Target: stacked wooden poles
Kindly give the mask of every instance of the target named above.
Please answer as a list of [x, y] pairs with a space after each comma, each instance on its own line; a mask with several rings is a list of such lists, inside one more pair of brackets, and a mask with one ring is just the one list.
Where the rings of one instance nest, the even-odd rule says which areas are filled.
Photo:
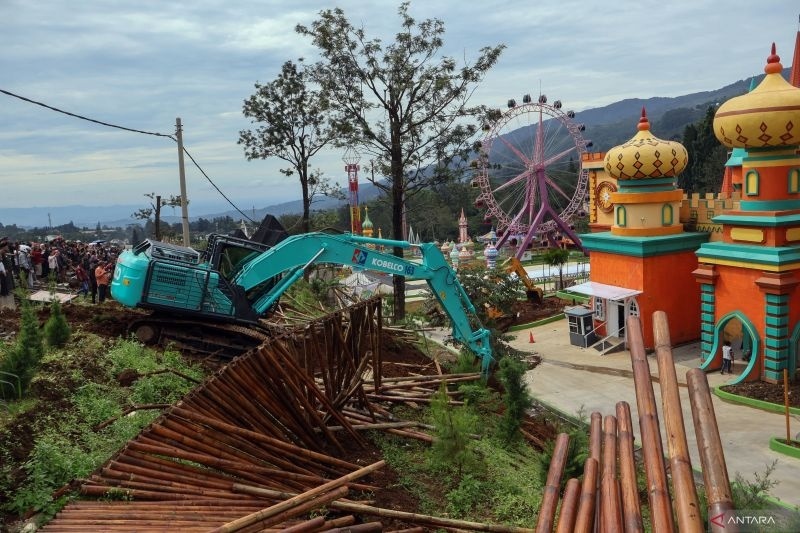
[[[698, 368], [693, 368], [687, 372], [686, 376], [695, 431], [706, 491], [709, 517], [714, 517], [734, 509], [726, 463], [708, 382], [705, 373]], [[712, 520], [711, 530], [717, 533], [731, 533], [736, 525], [728, 524], [724, 527], [716, 525]]]
[[258, 523], [263, 527], [269, 527], [283, 522], [287, 519], [329, 503], [346, 495], [348, 491], [347, 483], [385, 466], [385, 461], [379, 461], [348, 474], [267, 508], [242, 517], [211, 531], [211, 533], [232, 533]]
[[688, 447], [678, 384], [672, 352], [667, 315], [662, 311], [655, 311], [653, 315], [653, 327], [661, 393], [669, 459], [676, 513], [679, 531], [689, 533], [699, 533], [705, 531], [700, 509]]
[[632, 365], [644, 461], [652, 523], [654, 533], [673, 532], [675, 528], [664, 460], [663, 448], [654, 393], [651, 380], [650, 370], [645, 351], [641, 325], [639, 317], [632, 316], [627, 319], [627, 333]]

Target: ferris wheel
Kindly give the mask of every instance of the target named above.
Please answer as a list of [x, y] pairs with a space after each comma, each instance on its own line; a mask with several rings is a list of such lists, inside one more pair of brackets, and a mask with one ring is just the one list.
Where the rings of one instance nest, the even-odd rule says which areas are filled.
[[575, 112], [562, 110], [560, 100], [548, 105], [546, 95], [540, 95], [537, 102], [532, 101], [530, 95], [524, 95], [522, 105], [517, 105], [514, 99], [508, 101], [508, 109], [500, 115], [495, 123], [483, 129], [488, 131], [481, 144], [473, 185], [480, 189], [475, 205], [486, 210], [485, 219], [494, 221], [499, 238], [497, 247], [512, 243], [516, 248], [516, 255], [519, 259], [534, 239], [546, 241], [554, 247], [559, 233], [570, 238], [578, 247], [582, 247], [570, 223], [575, 216], [584, 216], [587, 199], [588, 170], [581, 169], [582, 156], [592, 144], [582, 137], [584, 126], [574, 122]]

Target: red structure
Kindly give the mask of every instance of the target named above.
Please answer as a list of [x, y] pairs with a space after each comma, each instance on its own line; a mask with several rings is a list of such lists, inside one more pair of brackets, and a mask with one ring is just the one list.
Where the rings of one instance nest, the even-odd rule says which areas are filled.
[[348, 175], [349, 197], [351, 224], [351, 233], [355, 235], [361, 235], [362, 231], [358, 192], [358, 172], [359, 168], [358, 163], [360, 158], [357, 152], [351, 148], [347, 148], [343, 160], [345, 163], [345, 169]]

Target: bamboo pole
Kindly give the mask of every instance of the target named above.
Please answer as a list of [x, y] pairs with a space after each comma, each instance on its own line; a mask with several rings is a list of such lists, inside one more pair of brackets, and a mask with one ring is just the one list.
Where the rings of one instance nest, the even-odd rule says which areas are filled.
[[600, 504], [602, 508], [601, 515], [602, 519], [601, 526], [603, 531], [613, 532], [623, 530], [617, 482], [616, 470], [617, 450], [616, 444], [617, 440], [617, 428], [616, 419], [611, 415], [607, 415], [604, 420], [602, 461], [603, 465], [601, 477], [601, 491]]
[[[705, 486], [709, 517], [714, 517], [734, 509], [726, 463], [708, 382], [705, 374], [699, 367], [688, 370], [686, 376], [694, 425]], [[733, 524], [727, 524], [725, 528], [718, 526], [712, 522], [711, 530], [717, 533], [731, 533]]]
[[786, 444], [791, 445], [792, 440], [791, 436], [790, 427], [790, 414], [789, 391], [788, 380], [789, 382], [788, 369], [784, 367], [783, 372], [784, 398], [785, 410], [786, 436]]
[[677, 377], [674, 363], [667, 314], [663, 311], [655, 311], [653, 315], [653, 328], [659, 373], [659, 379], [670, 467], [678, 529], [683, 533], [699, 533], [706, 530], [701, 516], [698, 498], [687, 441]]
[[574, 530], [575, 533], [591, 533], [594, 529], [598, 471], [598, 461], [590, 456], [584, 464], [584, 476], [581, 490], [580, 499]]
[[311, 519], [289, 527], [282, 530], [282, 533], [305, 533], [309, 532], [314, 531], [325, 523], [325, 519], [324, 516], [318, 516], [318, 517]]
[[601, 496], [600, 485], [600, 480], [602, 477], [602, 470], [603, 466], [602, 459], [602, 414], [599, 412], [592, 412], [590, 416], [589, 447], [589, 456], [597, 461], [598, 472], [597, 473], [597, 483], [595, 489], [595, 494], [598, 499], [594, 507], [594, 523], [598, 525], [602, 523], [602, 519], [601, 515], [602, 509], [599, 500]]
[[336, 528], [327, 530], [328, 533], [362, 533], [379, 532], [383, 530], [383, 526], [381, 522], [370, 522], [366, 523], [339, 528]]
[[553, 525], [558, 503], [561, 481], [568, 456], [569, 444], [569, 436], [565, 433], [560, 433], [557, 437], [555, 442], [553, 454], [551, 459], [544, 489], [536, 526], [536, 533], [546, 533], [552, 531]]
[[[251, 524], [234, 527], [234, 529], [226, 529], [230, 524], [234, 524], [240, 521], [244, 522], [248, 517], [242, 517], [227, 523], [221, 527], [223, 531], [243, 531], [252, 525], [258, 531], [280, 525], [295, 517], [302, 515], [329, 504], [333, 501], [346, 496], [349, 490], [347, 486], [341, 486], [323, 494], [319, 494], [304, 501], [299, 501], [290, 505], [285, 502], [278, 503], [266, 509], [251, 514], [250, 516], [256, 515], [263, 516], [262, 520], [257, 520]], [[280, 511], [281, 507], [285, 510]]]
[[[360, 514], [393, 518], [412, 523], [418, 523], [435, 526], [439, 526], [450, 529], [461, 529], [475, 531], [484, 531], [500, 533], [535, 533], [534, 529], [491, 524], [472, 522], [400, 511], [344, 501], [335, 501], [327, 506], [332, 509]], [[292, 497], [296, 495], [244, 485], [234, 485], [234, 490], [242, 494], [261, 497]]]
[[578, 505], [580, 494], [580, 481], [576, 478], [571, 478], [568, 481], [563, 495], [557, 523], [556, 533], [572, 533], [574, 529], [575, 523], [577, 517]]
[[348, 482], [359, 478], [385, 466], [385, 461], [381, 460], [366, 467], [361, 468], [355, 471], [303, 493], [293, 497], [285, 501], [258, 512], [248, 515], [214, 530], [210, 533], [225, 533], [237, 531], [242, 528], [260, 521], [267, 517], [291, 508], [306, 501], [324, 493], [343, 486]]
[[632, 364], [640, 428], [652, 523], [654, 533], [673, 532], [675, 528], [664, 461], [664, 456], [654, 393], [651, 378], [649, 365], [645, 352], [641, 326], [639, 317], [632, 316], [627, 319], [627, 332]]
[[644, 531], [638, 492], [634, 447], [633, 427], [631, 417], [630, 407], [627, 402], [621, 401], [616, 404], [616, 414], [618, 426], [617, 431], [621, 493], [620, 498], [622, 502], [623, 522], [625, 533], [640, 533]]

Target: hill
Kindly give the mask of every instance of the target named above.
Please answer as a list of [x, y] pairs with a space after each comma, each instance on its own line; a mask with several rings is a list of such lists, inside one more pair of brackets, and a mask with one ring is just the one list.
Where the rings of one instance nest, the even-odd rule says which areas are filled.
[[[635, 124], [641, 113], [642, 107], [646, 108], [654, 133], [665, 139], [681, 139], [686, 126], [701, 119], [708, 108], [736, 96], [746, 93], [750, 86], [751, 79], [737, 81], [718, 89], [694, 93], [676, 97], [653, 97], [645, 99], [626, 99], [601, 107], [576, 112], [575, 121], [586, 126], [584, 137], [593, 142], [592, 151], [605, 151], [628, 140], [635, 132]], [[122, 227], [138, 222], [129, 216], [142, 206], [132, 204], [111, 206], [88, 206], [79, 205], [52, 207], [14, 208], [0, 208], [0, 223], [7, 225], [15, 224], [24, 227], [47, 227], [49, 218], [61, 224], [71, 221], [78, 226], [94, 227], [99, 224], [111, 227]], [[213, 205], [194, 205], [190, 211], [190, 220], [196, 220], [201, 217], [208, 219], [228, 216], [237, 220], [242, 218], [242, 214], [234, 209], [227, 209], [227, 204], [220, 203]], [[277, 216], [301, 212], [303, 206], [299, 200], [261, 207], [247, 212], [248, 217], [259, 221], [267, 213]], [[361, 200], [371, 200], [377, 197], [380, 191], [370, 183], [361, 183], [359, 192]], [[321, 197], [312, 208], [319, 210], [331, 209], [343, 205], [344, 201]], [[170, 223], [179, 222], [181, 217], [170, 215], [168, 210], [163, 218]], [[784, 69], [784, 76], [788, 78], [789, 69]], [[755, 79], [758, 83], [764, 76], [760, 75]]]

